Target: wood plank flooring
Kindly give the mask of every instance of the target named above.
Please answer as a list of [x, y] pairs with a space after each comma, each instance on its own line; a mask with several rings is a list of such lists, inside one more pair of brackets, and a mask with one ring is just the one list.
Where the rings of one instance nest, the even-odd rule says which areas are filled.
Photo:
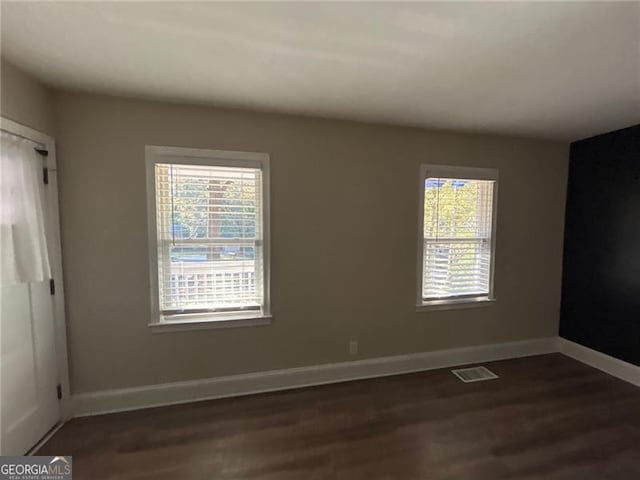
[[562, 480], [640, 479], [640, 389], [558, 354], [486, 363], [501, 379], [463, 384], [448, 369], [237, 398], [203, 402], [71, 420], [41, 450], [38, 455], [73, 455], [74, 480], [210, 479], [347, 480], [531, 479]]

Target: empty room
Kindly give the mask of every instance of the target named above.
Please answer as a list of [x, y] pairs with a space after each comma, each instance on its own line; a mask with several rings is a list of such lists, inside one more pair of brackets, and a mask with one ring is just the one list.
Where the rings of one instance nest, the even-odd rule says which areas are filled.
[[0, 480], [384, 480], [640, 479], [640, 2], [208, 2], [0, 1]]

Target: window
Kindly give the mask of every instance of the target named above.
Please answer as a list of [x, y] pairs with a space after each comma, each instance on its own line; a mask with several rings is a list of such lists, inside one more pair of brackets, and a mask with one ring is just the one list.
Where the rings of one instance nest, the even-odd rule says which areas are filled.
[[268, 154], [217, 151], [181, 148], [147, 146], [147, 180], [149, 211], [153, 324], [198, 323], [225, 320], [265, 320], [269, 317], [268, 182]]
[[418, 306], [432, 306], [493, 300], [493, 273], [498, 170], [430, 165], [422, 165], [420, 180], [420, 234], [419, 257]]

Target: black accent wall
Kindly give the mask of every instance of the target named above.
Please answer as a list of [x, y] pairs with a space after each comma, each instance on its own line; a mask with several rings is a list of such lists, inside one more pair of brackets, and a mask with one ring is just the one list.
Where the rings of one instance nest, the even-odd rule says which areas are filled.
[[571, 145], [565, 233], [560, 335], [567, 339], [636, 365], [640, 365], [640, 124], [629, 128], [575, 142]]

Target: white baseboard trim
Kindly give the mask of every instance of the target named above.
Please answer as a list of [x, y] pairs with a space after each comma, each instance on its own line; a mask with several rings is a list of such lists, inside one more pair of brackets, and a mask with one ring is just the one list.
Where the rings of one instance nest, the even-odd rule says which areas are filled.
[[604, 372], [640, 387], [640, 367], [634, 365], [630, 363], [615, 358], [590, 348], [560, 337], [558, 337], [558, 351], [563, 354]]
[[557, 337], [467, 347], [412, 354], [270, 371], [138, 387], [78, 394], [73, 396], [75, 417], [95, 415], [227, 397], [259, 393], [399, 374], [512, 358], [557, 352]]

